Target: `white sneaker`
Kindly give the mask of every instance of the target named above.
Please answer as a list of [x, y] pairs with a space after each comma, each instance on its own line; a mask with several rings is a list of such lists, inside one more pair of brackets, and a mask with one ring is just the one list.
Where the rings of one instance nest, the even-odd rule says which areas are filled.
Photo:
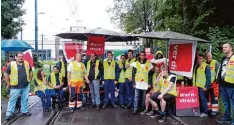
[[200, 117], [207, 117], [208, 115], [204, 113], [202, 113], [201, 112]]

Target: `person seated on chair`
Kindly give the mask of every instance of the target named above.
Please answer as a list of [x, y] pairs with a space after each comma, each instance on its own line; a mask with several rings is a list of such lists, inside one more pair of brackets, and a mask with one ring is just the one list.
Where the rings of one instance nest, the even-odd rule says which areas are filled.
[[[60, 109], [61, 107], [64, 99], [63, 98], [63, 91], [64, 79], [63, 74], [59, 72], [59, 68], [58, 66], [54, 66], [53, 69], [53, 73], [51, 73], [48, 77], [48, 81], [49, 91], [51, 92], [49, 92], [53, 97], [52, 96], [53, 102], [52, 100], [53, 105], [52, 103], [52, 108], [55, 108], [56, 98], [57, 97], [58, 97], [58, 102], [57, 102]], [[56, 95], [58, 96], [54, 96], [55, 95]]]
[[[176, 85], [177, 77], [175, 75], [171, 74], [169, 74], [168, 68], [167, 66], [163, 66], [161, 69], [161, 73], [158, 76], [156, 81], [158, 85], [158, 92], [154, 93], [150, 98], [150, 102], [153, 107], [156, 111], [156, 115], [159, 116], [159, 122], [164, 122], [165, 118], [165, 114], [166, 104], [170, 101], [175, 100], [176, 96], [177, 96]], [[161, 111], [160, 111], [157, 103], [155, 102], [160, 101], [160, 103]]]

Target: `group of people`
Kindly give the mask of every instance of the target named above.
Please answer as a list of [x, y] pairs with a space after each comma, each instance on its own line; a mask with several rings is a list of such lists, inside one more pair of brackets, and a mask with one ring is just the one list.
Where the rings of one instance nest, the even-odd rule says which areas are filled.
[[[82, 53], [77, 53], [74, 60], [66, 67], [62, 59], [60, 61], [58, 66], [53, 66], [53, 72], [46, 78], [42, 69], [38, 70], [37, 76], [34, 76], [35, 94], [41, 98], [43, 109], [46, 112], [50, 111], [54, 106], [55, 103], [51, 104], [51, 99], [56, 100], [60, 108], [64, 102], [63, 87], [65, 83], [65, 78], [67, 78], [69, 97], [69, 102], [68, 107], [72, 113], [76, 108], [79, 109], [84, 110], [84, 103], [87, 101], [83, 91], [87, 83], [91, 96], [92, 104], [88, 107], [95, 107], [98, 112], [101, 107], [100, 94], [100, 85], [104, 84], [104, 103], [102, 107], [104, 110], [110, 103], [114, 108], [118, 108], [115, 96], [116, 86], [119, 90], [118, 103], [121, 108], [132, 109], [133, 114], [137, 114], [141, 110], [141, 114], [159, 118], [159, 122], [163, 122], [165, 119], [167, 102], [174, 101], [177, 95], [176, 87], [178, 76], [169, 72], [167, 61], [163, 56], [163, 52], [157, 51], [155, 59], [150, 61], [146, 59], [146, 55], [144, 51], [140, 52], [138, 57], [134, 58], [134, 54], [132, 50], [128, 50], [126, 55], [121, 55], [121, 59], [118, 61], [114, 60], [112, 51], [107, 51], [107, 59], [102, 61], [97, 58], [95, 53], [90, 54], [90, 60], [85, 63], [82, 62]], [[230, 123], [234, 124], [234, 119], [231, 119], [231, 114], [230, 110], [234, 111], [234, 55], [232, 49], [233, 47], [231, 43], [225, 43], [223, 46], [223, 51], [226, 55], [223, 59], [221, 63], [213, 59], [211, 53], [197, 53], [193, 76], [193, 77], [187, 79], [192, 79], [193, 85], [199, 87], [199, 92], [201, 112], [201, 117], [206, 117], [210, 111], [210, 115], [218, 115], [218, 103], [219, 91], [220, 91], [225, 110], [224, 117], [216, 122], [223, 123]], [[21, 94], [21, 112], [27, 116], [31, 115], [27, 109], [27, 105], [29, 89], [29, 83], [32, 79], [32, 71], [30, 66], [27, 62], [23, 60], [23, 53], [18, 53], [16, 56], [16, 61], [10, 63], [6, 70], [5, 77], [10, 90], [10, 97], [7, 110], [6, 119], [10, 119], [13, 115], [16, 102], [18, 95]]]

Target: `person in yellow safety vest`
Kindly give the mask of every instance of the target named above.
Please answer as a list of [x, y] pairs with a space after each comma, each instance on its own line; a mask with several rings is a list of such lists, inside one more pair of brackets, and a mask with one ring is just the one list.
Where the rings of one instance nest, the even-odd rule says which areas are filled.
[[[159, 122], [164, 122], [165, 118], [165, 112], [166, 104], [171, 101], [175, 99], [177, 95], [176, 86], [177, 79], [176, 75], [170, 74], [169, 75], [168, 67], [166, 66], [162, 66], [161, 71], [161, 72], [158, 76], [156, 80], [157, 84], [156, 92], [150, 97], [150, 102], [153, 107], [155, 111], [154, 117], [158, 117], [159, 115]], [[159, 109], [159, 107], [157, 103], [155, 102], [160, 101], [161, 112]]]
[[134, 97], [134, 101], [133, 114], [136, 114], [138, 111], [138, 103], [140, 92], [142, 92], [142, 102], [141, 109], [143, 109], [145, 108], [145, 104], [146, 90], [147, 92], [148, 88], [151, 88], [149, 73], [150, 71], [153, 67], [153, 65], [146, 59], [146, 55], [144, 51], [140, 52], [140, 59], [130, 65], [132, 66], [133, 68], [134, 66], [132, 75], [133, 81], [133, 86], [135, 89]]
[[[104, 87], [104, 102], [103, 109], [106, 108], [109, 102], [109, 100], [110, 100], [113, 107], [116, 108], [117, 108], [117, 105], [115, 103], [115, 91], [116, 85], [115, 85], [117, 82], [119, 78], [120, 70], [118, 64], [114, 59], [113, 61], [113, 53], [110, 51], [108, 51], [107, 54], [107, 61], [106, 59], [103, 63], [104, 73], [104, 75], [102, 79], [105, 81], [103, 81]], [[109, 92], [111, 96], [109, 99]]]
[[95, 53], [91, 53], [90, 55], [90, 59], [87, 63], [87, 75], [90, 82], [89, 87], [91, 95], [92, 103], [93, 104], [89, 107], [94, 107], [96, 104], [96, 110], [99, 111], [100, 109], [100, 80], [103, 74], [103, 65], [101, 61], [97, 59], [96, 55]]
[[198, 87], [199, 91], [200, 102], [201, 112], [200, 117], [207, 117], [208, 110], [207, 101], [207, 90], [210, 88], [211, 84], [211, 73], [209, 65], [207, 65], [204, 61], [204, 55], [200, 53], [197, 57], [197, 64], [194, 69], [193, 76], [193, 86], [194, 86]]
[[129, 66], [136, 61], [136, 57], [135, 59], [133, 55], [133, 50], [128, 50], [128, 57], [126, 61], [125, 62], [125, 69], [126, 67], [125, 76], [125, 88], [126, 96], [125, 94], [126, 102], [126, 107], [124, 108], [129, 108], [133, 105], [134, 91], [132, 80], [132, 71], [133, 67]]
[[231, 117], [231, 113], [232, 114], [234, 114], [234, 61], [233, 44], [231, 43], [226, 43], [224, 44], [223, 45], [223, 52], [225, 55], [222, 60], [218, 75], [218, 80], [217, 80], [219, 84], [222, 102], [223, 103], [225, 112], [223, 117], [220, 119], [219, 119], [215, 121], [222, 124], [225, 123], [229, 124], [234, 125], [234, 116], [232, 115], [232, 119]]
[[59, 72], [64, 76], [62, 77], [66, 77], [66, 70], [65, 66], [66, 68], [65, 63], [63, 57], [64, 56], [60, 56], [59, 58], [59, 62], [55, 63], [57, 64], [55, 65], [59, 67]]
[[150, 101], [150, 97], [156, 92], [157, 92], [158, 88], [157, 81], [156, 83], [156, 78], [157, 78], [159, 74], [161, 69], [160, 70], [161, 66], [157, 65], [154, 66], [154, 72], [152, 76], [151, 74], [152, 80], [150, 82], [152, 85], [152, 87], [150, 91], [146, 96], [145, 101], [145, 107], [146, 107], [144, 111], [140, 113], [143, 115], [145, 115], [145, 114], [149, 116], [154, 117], [156, 112], [154, 108], [152, 106], [152, 110], [149, 112]]
[[121, 55], [121, 58], [118, 63], [119, 67], [121, 70], [118, 82], [119, 84], [119, 103], [121, 107], [121, 108], [125, 108], [125, 105], [127, 105], [126, 93], [125, 82], [125, 76], [126, 72], [124, 71], [126, 71], [125, 64], [126, 59], [125, 55]]
[[53, 72], [48, 76], [48, 89], [46, 91], [47, 95], [53, 96], [52, 97], [53, 101], [52, 102], [52, 108], [55, 108], [56, 99], [58, 99], [57, 101], [59, 110], [61, 108], [62, 108], [63, 103], [64, 101], [63, 94], [64, 78], [63, 74], [59, 72], [59, 68], [58, 66], [54, 66], [53, 68]]
[[218, 69], [220, 68], [220, 63], [217, 61], [213, 59], [212, 58], [212, 54], [210, 53], [206, 53], [206, 63], [210, 66], [211, 72], [211, 89], [210, 87], [207, 91], [207, 96], [208, 104], [207, 104], [208, 106], [209, 114], [215, 116], [213, 115], [218, 115], [219, 108], [218, 99], [219, 93], [219, 89], [218, 85], [216, 81], [216, 77], [218, 73]]
[[85, 77], [86, 82], [89, 83], [89, 81], [88, 79], [85, 65], [81, 62], [82, 60], [82, 53], [77, 53], [75, 59], [75, 61], [72, 61], [68, 66], [68, 72], [67, 76], [68, 80], [68, 85], [70, 88], [70, 92], [69, 107], [71, 112], [74, 112], [74, 108], [81, 108], [79, 109], [84, 110], [84, 105], [83, 107], [82, 102], [85, 103], [85, 96], [83, 94], [84, 79]]
[[8, 104], [6, 115], [6, 120], [10, 120], [13, 116], [14, 110], [15, 112], [15, 107], [18, 96], [21, 94], [21, 111], [24, 116], [31, 116], [31, 113], [28, 112], [28, 101], [30, 86], [29, 84], [32, 78], [32, 70], [28, 62], [24, 60], [23, 56], [25, 55], [21, 52], [18, 52], [16, 55], [16, 61], [12, 61], [8, 66], [5, 73], [5, 79], [7, 83], [7, 89], [10, 89], [10, 98]]
[[51, 96], [47, 95], [45, 92], [47, 89], [47, 83], [45, 75], [42, 69], [40, 69], [37, 71], [37, 75], [34, 80], [34, 91], [37, 96], [40, 97], [42, 103], [43, 111], [46, 112], [50, 112], [51, 110], [49, 103], [51, 103]]

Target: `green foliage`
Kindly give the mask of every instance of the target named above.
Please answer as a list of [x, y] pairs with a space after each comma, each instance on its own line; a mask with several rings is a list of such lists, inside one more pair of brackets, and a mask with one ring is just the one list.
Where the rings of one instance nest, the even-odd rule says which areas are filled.
[[22, 6], [24, 2], [24, 0], [2, 0], [1, 3], [1, 37], [5, 39], [11, 39], [11, 38], [16, 36], [19, 31], [21, 31], [22, 27], [22, 26], [24, 23], [22, 19], [21, 18], [25, 12], [26, 11], [22, 9]]
[[8, 95], [8, 90], [7, 92], [6, 86], [1, 86], [1, 99], [6, 99]]

